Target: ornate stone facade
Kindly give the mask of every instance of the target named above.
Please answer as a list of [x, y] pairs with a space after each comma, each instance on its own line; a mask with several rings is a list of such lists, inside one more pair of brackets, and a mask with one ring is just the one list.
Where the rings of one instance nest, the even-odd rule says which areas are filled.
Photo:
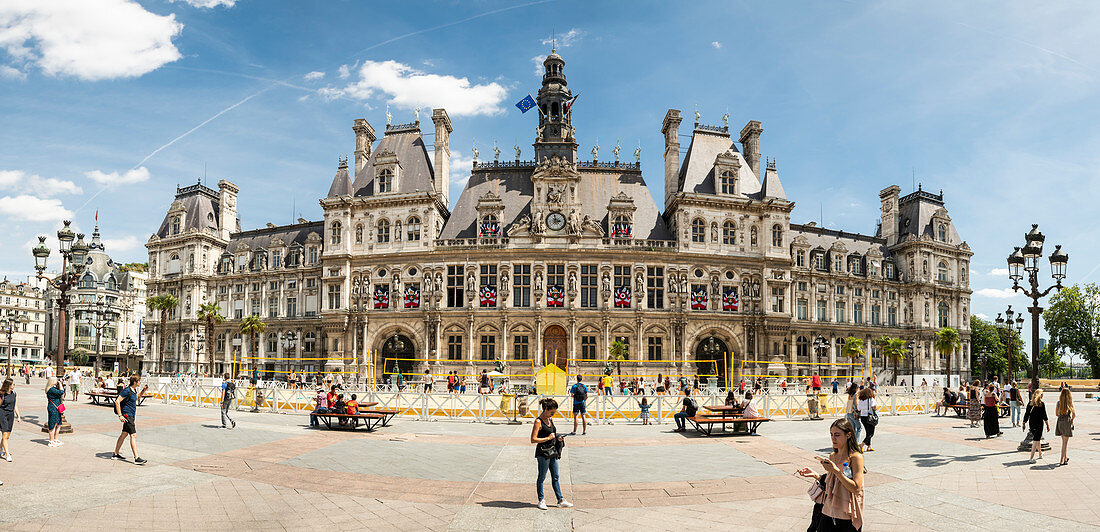
[[[952, 372], [967, 371], [970, 249], [958, 238], [940, 195], [919, 191], [900, 198], [896, 185], [882, 191], [883, 223], [873, 236], [790, 223], [794, 203], [786, 198], [774, 161], [762, 160], [759, 149], [762, 124], [750, 120], [735, 144], [727, 128], [694, 122], [689, 146], [680, 159], [680, 111], [670, 109], [663, 120], [665, 198], [662, 212], [650, 194], [638, 162], [621, 161], [616, 145], [613, 160], [579, 160], [563, 58], [553, 52], [545, 61], [533, 160], [508, 160], [476, 161], [452, 212], [448, 205], [450, 119], [444, 109], [433, 110], [434, 152], [429, 153], [418, 123], [387, 126], [380, 142], [366, 119], [355, 120], [356, 149], [352, 169], [342, 160], [326, 197], [320, 200], [325, 220], [244, 232], [234, 227], [236, 187], [224, 180], [217, 191], [198, 185], [181, 189], [159, 232], [150, 240], [151, 290], [181, 294], [182, 315], [170, 323], [168, 334], [202, 334], [194, 312], [199, 301], [217, 301], [230, 321], [219, 327], [214, 362], [219, 371], [232, 356], [231, 341], [243, 315], [260, 314], [269, 324], [262, 341], [245, 352], [260, 352], [269, 371], [320, 370], [323, 364], [304, 358], [327, 358], [324, 369], [364, 367], [371, 356], [381, 373], [459, 370], [466, 375], [493, 368], [498, 358], [516, 375], [551, 362], [592, 373], [602, 370], [610, 344], [618, 338], [630, 346], [624, 374], [736, 373], [741, 360], [762, 360], [770, 373], [807, 373], [811, 368], [788, 363], [835, 360], [836, 351], [818, 355], [803, 348], [815, 338], [898, 336], [925, 344], [919, 371], [940, 373], [946, 362], [929, 356], [931, 336], [940, 325], [958, 327], [965, 343]], [[193, 368], [197, 355], [175, 349], [165, 370]]]

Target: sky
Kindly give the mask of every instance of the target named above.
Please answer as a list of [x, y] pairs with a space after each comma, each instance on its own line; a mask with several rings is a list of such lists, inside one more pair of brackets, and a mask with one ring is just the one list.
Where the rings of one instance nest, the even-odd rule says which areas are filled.
[[668, 108], [682, 109], [687, 129], [696, 108], [704, 123], [718, 125], [726, 111], [736, 132], [749, 120], [762, 121], [761, 153], [775, 159], [788, 197], [797, 203], [791, 220], [873, 235], [879, 214], [878, 192], [891, 184], [942, 192], [955, 226], [974, 252], [971, 276], [974, 314], [992, 319], [1009, 304], [1019, 311], [1030, 301], [1011, 293], [1004, 260], [1034, 222], [1070, 256], [1067, 283], [1100, 281], [1100, 253], [1090, 235], [1098, 212], [1100, 131], [1100, 7], [1093, 2], [1054, 2], [1039, 10], [1025, 2], [657, 2], [485, 1], [400, 2], [244, 0], [6, 0], [0, 4], [0, 274], [19, 280], [32, 273], [35, 235], [55, 233], [63, 218], [90, 234], [97, 213], [108, 253], [118, 262], [146, 261], [144, 244], [163, 218], [178, 185], [229, 179], [242, 189], [238, 207], [244, 229], [322, 217], [318, 200], [326, 194], [339, 159], [354, 150], [353, 119], [365, 118], [381, 133], [389, 110], [395, 123], [412, 122], [418, 106], [425, 124], [433, 107], [446, 107], [453, 121], [450, 201], [458, 200], [475, 145], [486, 160], [496, 144], [507, 157], [517, 144], [529, 158], [537, 115], [520, 113], [513, 104], [539, 88], [541, 60], [556, 41], [572, 91], [581, 94], [573, 113], [582, 154], [598, 143], [605, 159], [617, 143], [629, 154], [640, 145], [643, 173], [655, 198], [663, 198], [661, 121]]

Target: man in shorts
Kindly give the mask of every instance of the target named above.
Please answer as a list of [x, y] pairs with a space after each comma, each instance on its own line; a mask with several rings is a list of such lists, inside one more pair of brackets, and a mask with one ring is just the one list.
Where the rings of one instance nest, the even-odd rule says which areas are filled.
[[119, 452], [124, 441], [129, 436], [130, 444], [134, 457], [135, 464], [144, 465], [147, 461], [138, 456], [136, 438], [136, 411], [138, 404], [148, 389], [147, 383], [139, 392], [138, 387], [140, 376], [134, 375], [129, 378], [130, 385], [121, 391], [115, 405], [116, 415], [123, 424], [122, 431], [116, 442], [116, 447], [112, 459], [119, 460], [126, 460]]
[[80, 374], [79, 370], [74, 370], [69, 373], [68, 377], [70, 381], [70, 388], [72, 396], [72, 401], [77, 401], [79, 397], [80, 383]]
[[588, 390], [586, 385], [582, 383], [582, 377], [578, 374], [576, 377], [576, 382], [570, 389], [570, 394], [573, 399], [573, 433], [574, 435], [577, 427], [577, 418], [579, 415], [582, 423], [582, 435], [586, 434], [587, 427], [586, 408], [586, 402], [588, 394]]

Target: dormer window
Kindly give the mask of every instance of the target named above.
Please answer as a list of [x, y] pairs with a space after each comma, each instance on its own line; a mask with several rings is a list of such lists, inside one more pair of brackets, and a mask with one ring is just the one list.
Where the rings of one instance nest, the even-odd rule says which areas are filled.
[[814, 260], [814, 266], [817, 270], [822, 271], [826, 271], [826, 266], [825, 255], [822, 251], [814, 254], [813, 258]]
[[95, 282], [94, 277], [90, 274], [85, 274], [81, 279], [79, 285], [79, 289], [91, 289], [95, 288]]
[[392, 192], [393, 182], [393, 173], [390, 169], [385, 169], [380, 172], [377, 180], [378, 186], [377, 192], [384, 193]]
[[795, 253], [795, 261], [797, 267], [805, 267], [805, 251], [800, 250]]
[[941, 242], [947, 242], [947, 236], [946, 225], [942, 223], [938, 225], [937, 232], [937, 239]]
[[479, 226], [478, 237], [499, 237], [501, 232], [500, 229], [500, 223], [495, 214], [486, 214], [482, 216]]
[[309, 264], [316, 264], [318, 261], [318, 257], [319, 255], [317, 246], [310, 246], [308, 254]]
[[834, 259], [834, 263], [833, 267], [836, 272], [843, 272], [843, 258], [840, 256], [836, 256]]
[[171, 223], [171, 229], [170, 234], [175, 235], [180, 234], [181, 218], [177, 216], [172, 218]]
[[281, 268], [282, 264], [282, 254], [281, 250], [274, 250], [272, 253], [272, 264], [273, 268]]
[[611, 236], [615, 238], [632, 238], [632, 223], [629, 216], [623, 214], [615, 216], [611, 229]]
[[736, 175], [731, 171], [723, 171], [720, 176], [720, 190], [722, 194], [735, 194]]
[[892, 280], [896, 279], [895, 273], [895, 269], [894, 264], [890, 262], [885, 262], [883, 268], [885, 277]]

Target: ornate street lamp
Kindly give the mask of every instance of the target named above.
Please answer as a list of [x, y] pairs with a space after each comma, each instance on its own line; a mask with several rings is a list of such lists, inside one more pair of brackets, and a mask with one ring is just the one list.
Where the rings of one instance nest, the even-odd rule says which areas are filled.
[[[1005, 319], [999, 313], [994, 323], [998, 330], [1009, 335], [1007, 347], [1009, 378], [1014, 380], [1015, 374], [1015, 369], [1013, 365], [1015, 351], [1014, 344], [1014, 340], [1011, 335], [1014, 329], [1017, 335], [1022, 332], [1024, 320], [1022, 314], [1016, 315], [1012, 308], [1010, 304], [1004, 313]], [[1016, 316], [1015, 320], [1012, 319], [1015, 314]]]
[[[813, 344], [812, 344], [815, 350], [815, 356], [819, 359], [826, 354], [831, 345], [829, 340], [823, 336], [819, 336], [814, 339]], [[831, 368], [835, 372], [835, 368]], [[823, 351], [824, 353], [818, 352]]]

